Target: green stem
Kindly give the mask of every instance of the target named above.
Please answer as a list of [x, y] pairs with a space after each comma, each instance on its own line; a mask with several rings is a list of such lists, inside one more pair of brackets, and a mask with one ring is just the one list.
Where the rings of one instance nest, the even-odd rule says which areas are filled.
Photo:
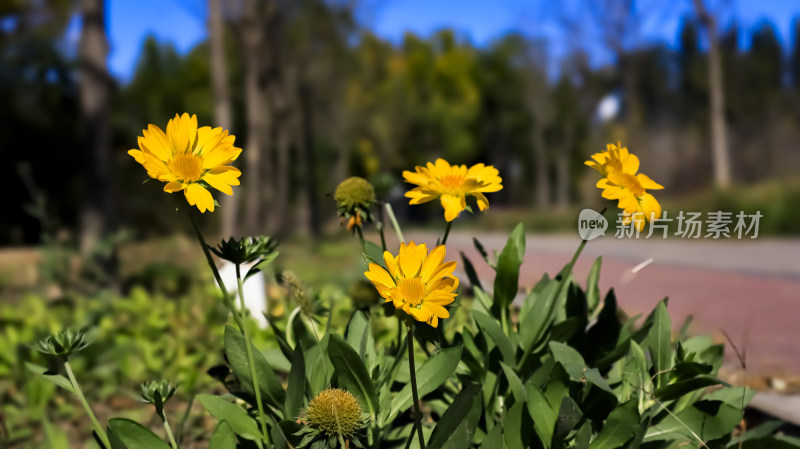
[[411, 323], [408, 328], [408, 350], [409, 360], [410, 378], [412, 390], [412, 397], [414, 402], [415, 418], [416, 425], [419, 438], [420, 449], [425, 449], [424, 435], [423, 434], [421, 420], [421, 408], [418, 393], [414, 359], [413, 338], [413, 323]]
[[448, 221], [446, 225], [446, 226], [443, 238], [442, 237], [441, 245], [445, 245], [452, 227], [452, 221]]
[[385, 208], [390, 220], [400, 242], [400, 243], [404, 243], [405, 241], [402, 231], [392, 209], [391, 205], [387, 202], [385, 204]]
[[[589, 240], [582, 240], [567, 266], [561, 271], [561, 279], [555, 295], [556, 301], [560, 296], [560, 295], [568, 281], [569, 276], [576, 262]], [[517, 366], [518, 371], [522, 369], [532, 351], [530, 347], [524, 354]], [[600, 212], [600, 215], [604, 215], [607, 209], [605, 206]]]
[[363, 232], [360, 226], [355, 226], [356, 231], [358, 235], [361, 246], [363, 251], [365, 251], [366, 250], [364, 237], [363, 236]]
[[[266, 420], [260, 391], [258, 381], [254, 359], [252, 346], [246, 326], [240, 324], [240, 328], [245, 340], [245, 345], [251, 377], [259, 415], [259, 421], [261, 426], [263, 442], [268, 445], [269, 444]], [[243, 314], [246, 306], [244, 299], [243, 283], [240, 272], [240, 264], [236, 264], [236, 273], [240, 303], [240, 307], [238, 312]], [[243, 320], [240, 316], [239, 323], [243, 324]]]
[[379, 232], [381, 243], [382, 249], [384, 252], [387, 251], [386, 239], [385, 238], [384, 225], [382, 221], [376, 224], [376, 226]]
[[110, 449], [111, 447], [108, 437], [92, 411], [75, 377], [67, 358], [65, 356], [64, 361], [64, 366], [69, 379], [76, 395], [79, 399], [91, 421], [96, 433], [104, 445], [106, 449]]
[[165, 415], [162, 418], [166, 433], [169, 439], [171, 445], [173, 449], [178, 449], [178, 445], [174, 437], [167, 419]]

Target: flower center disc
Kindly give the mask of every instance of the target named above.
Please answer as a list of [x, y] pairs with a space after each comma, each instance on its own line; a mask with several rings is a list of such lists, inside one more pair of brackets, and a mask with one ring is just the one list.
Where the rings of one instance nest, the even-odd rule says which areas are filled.
[[454, 175], [450, 174], [444, 176], [439, 180], [443, 187], [449, 191], [453, 191], [459, 189], [463, 184], [464, 180], [464, 176], [458, 175]]
[[635, 176], [629, 174], [623, 173], [621, 177], [622, 185], [625, 188], [633, 192], [636, 197], [640, 197], [645, 193], [645, 189], [642, 188], [641, 185]]
[[399, 286], [401, 294], [405, 300], [415, 306], [419, 305], [425, 293], [425, 286], [419, 278], [410, 278], [402, 281]]
[[181, 180], [185, 182], [193, 182], [199, 180], [202, 175], [202, 161], [201, 157], [190, 153], [183, 153], [176, 156], [169, 164], [170, 170]]

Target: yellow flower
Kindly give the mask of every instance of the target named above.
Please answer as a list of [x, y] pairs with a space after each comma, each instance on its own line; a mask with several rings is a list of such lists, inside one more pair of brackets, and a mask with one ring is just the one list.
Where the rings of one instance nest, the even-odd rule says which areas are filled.
[[498, 170], [492, 166], [481, 164], [474, 165], [468, 169], [466, 165], [451, 165], [443, 159], [437, 159], [435, 164], [428, 162], [426, 167], [416, 166], [415, 172], [404, 171], [403, 176], [407, 182], [419, 186], [407, 192], [405, 196], [409, 198], [412, 205], [425, 203], [439, 198], [444, 209], [445, 219], [449, 222], [455, 219], [466, 207], [466, 196], [471, 195], [476, 197], [479, 209], [483, 211], [489, 207], [488, 201], [483, 193], [496, 192], [502, 189], [502, 179], [498, 175]]
[[371, 262], [365, 275], [375, 286], [379, 293], [387, 302], [392, 301], [395, 308], [401, 309], [418, 321], [425, 322], [437, 328], [439, 318], [449, 318], [449, 313], [444, 306], [451, 304], [454, 300], [459, 281], [453, 274], [456, 267], [456, 261], [444, 263], [446, 249], [444, 245], [437, 246], [429, 254], [425, 244], [418, 245], [413, 242], [401, 244], [398, 256], [394, 256], [387, 251], [383, 253], [386, 269], [377, 264]]
[[132, 149], [128, 152], [136, 161], [144, 166], [150, 177], [167, 183], [163, 190], [170, 193], [183, 191], [189, 204], [194, 205], [202, 212], [214, 210], [214, 200], [207, 187], [212, 187], [231, 196], [233, 192], [231, 186], [238, 185], [241, 172], [230, 164], [238, 157], [242, 150], [233, 146], [235, 137], [221, 128], [202, 127], [198, 129], [196, 115], [190, 116], [185, 112], [181, 117], [177, 115], [167, 123], [166, 134], [157, 126], [150, 124], [138, 139], [139, 150]]
[[605, 199], [618, 200], [618, 207], [626, 213], [622, 223], [628, 225], [633, 219], [637, 230], [642, 231], [646, 220], [661, 217], [662, 209], [658, 202], [646, 189], [656, 190], [664, 188], [644, 174], [637, 174], [639, 167], [639, 158], [620, 145], [608, 144], [606, 151], [594, 154], [585, 164], [597, 170], [603, 177], [595, 186], [603, 190], [602, 195]]
[[361, 408], [355, 396], [346, 390], [331, 388], [327, 388], [311, 399], [305, 412], [306, 418], [309, 426], [320, 430], [331, 437], [339, 435], [345, 438], [352, 438], [363, 425]]

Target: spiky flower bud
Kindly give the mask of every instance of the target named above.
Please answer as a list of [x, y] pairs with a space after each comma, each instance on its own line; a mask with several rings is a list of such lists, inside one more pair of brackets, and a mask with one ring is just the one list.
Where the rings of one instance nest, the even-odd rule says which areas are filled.
[[160, 381], [151, 381], [141, 384], [141, 397], [143, 402], [154, 405], [159, 416], [163, 416], [163, 405], [173, 396], [179, 385], [173, 385], [169, 382], [165, 380]]
[[210, 250], [219, 257], [232, 263], [237, 265], [250, 263], [259, 259], [264, 260], [272, 260], [277, 254], [275, 251], [278, 245], [278, 241], [268, 236], [258, 236], [254, 237], [244, 237], [238, 240], [231, 236], [228, 240], [223, 240], [218, 244], [216, 248], [208, 246]]
[[323, 432], [329, 437], [335, 437], [340, 435], [344, 438], [351, 439], [363, 425], [362, 411], [357, 399], [350, 392], [335, 388], [329, 388], [321, 392], [310, 401], [305, 413], [307, 422], [310, 426]]
[[50, 335], [36, 342], [33, 346], [36, 350], [44, 354], [67, 357], [72, 354], [78, 352], [87, 347], [90, 343], [86, 337], [87, 328], [82, 328], [78, 330], [68, 328], [62, 330], [54, 335]]
[[377, 202], [374, 189], [371, 183], [365, 179], [360, 177], [351, 177], [346, 179], [338, 185], [334, 193], [334, 198], [337, 205], [337, 211], [342, 220], [342, 224], [346, 223], [348, 231], [353, 231], [356, 227], [361, 228], [363, 223], [372, 221], [371, 206]]

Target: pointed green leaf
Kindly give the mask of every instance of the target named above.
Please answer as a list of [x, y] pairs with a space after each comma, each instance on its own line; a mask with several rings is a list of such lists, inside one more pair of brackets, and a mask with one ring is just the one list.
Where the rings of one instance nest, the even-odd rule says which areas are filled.
[[226, 421], [222, 420], [218, 424], [209, 441], [208, 449], [227, 449], [236, 447], [237, 440], [233, 431]]
[[[224, 341], [225, 352], [229, 363], [242, 388], [247, 392], [254, 394], [252, 378], [243, 335], [236, 329], [230, 326], [225, 326]], [[262, 397], [272, 406], [282, 410], [285, 402], [285, 392], [279, 379], [260, 351], [251, 344], [256, 373]]]
[[379, 408], [377, 393], [367, 369], [358, 353], [337, 334], [331, 334], [328, 344], [328, 354], [340, 381], [345, 384], [348, 390], [356, 396], [362, 404], [366, 411], [373, 417], [377, 415]]
[[235, 434], [245, 439], [252, 440], [261, 440], [261, 435], [258, 426], [255, 420], [249, 416], [245, 410], [238, 406], [220, 397], [207, 394], [200, 394], [195, 397], [203, 406], [207, 411], [219, 421], [226, 421]]
[[109, 420], [109, 426], [115, 433], [120, 440], [125, 444], [128, 449], [170, 449], [170, 446], [166, 443], [158, 436], [151, 431], [140, 424], [129, 419], [121, 418], [113, 418]]
[[[427, 444], [431, 448], [457, 447], [450, 441], [466, 436], [467, 444], [471, 439], [472, 435], [462, 435], [457, 430], [461, 428], [463, 432], [467, 431], [466, 425], [462, 428], [470, 411], [476, 396], [481, 390], [481, 386], [472, 384], [466, 387], [457, 395], [450, 406], [439, 421], [434, 429], [430, 439]], [[463, 448], [467, 446], [459, 446]]]
[[524, 226], [520, 222], [512, 232], [503, 250], [498, 258], [497, 267], [497, 273], [494, 284], [494, 304], [499, 310], [509, 306], [517, 294], [519, 281], [519, 270], [524, 258], [526, 246], [524, 230]]
[[64, 376], [52, 371], [50, 371], [45, 367], [28, 362], [24, 363], [28, 370], [40, 376], [46, 380], [66, 390], [74, 393], [74, 390], [70, 381]]

